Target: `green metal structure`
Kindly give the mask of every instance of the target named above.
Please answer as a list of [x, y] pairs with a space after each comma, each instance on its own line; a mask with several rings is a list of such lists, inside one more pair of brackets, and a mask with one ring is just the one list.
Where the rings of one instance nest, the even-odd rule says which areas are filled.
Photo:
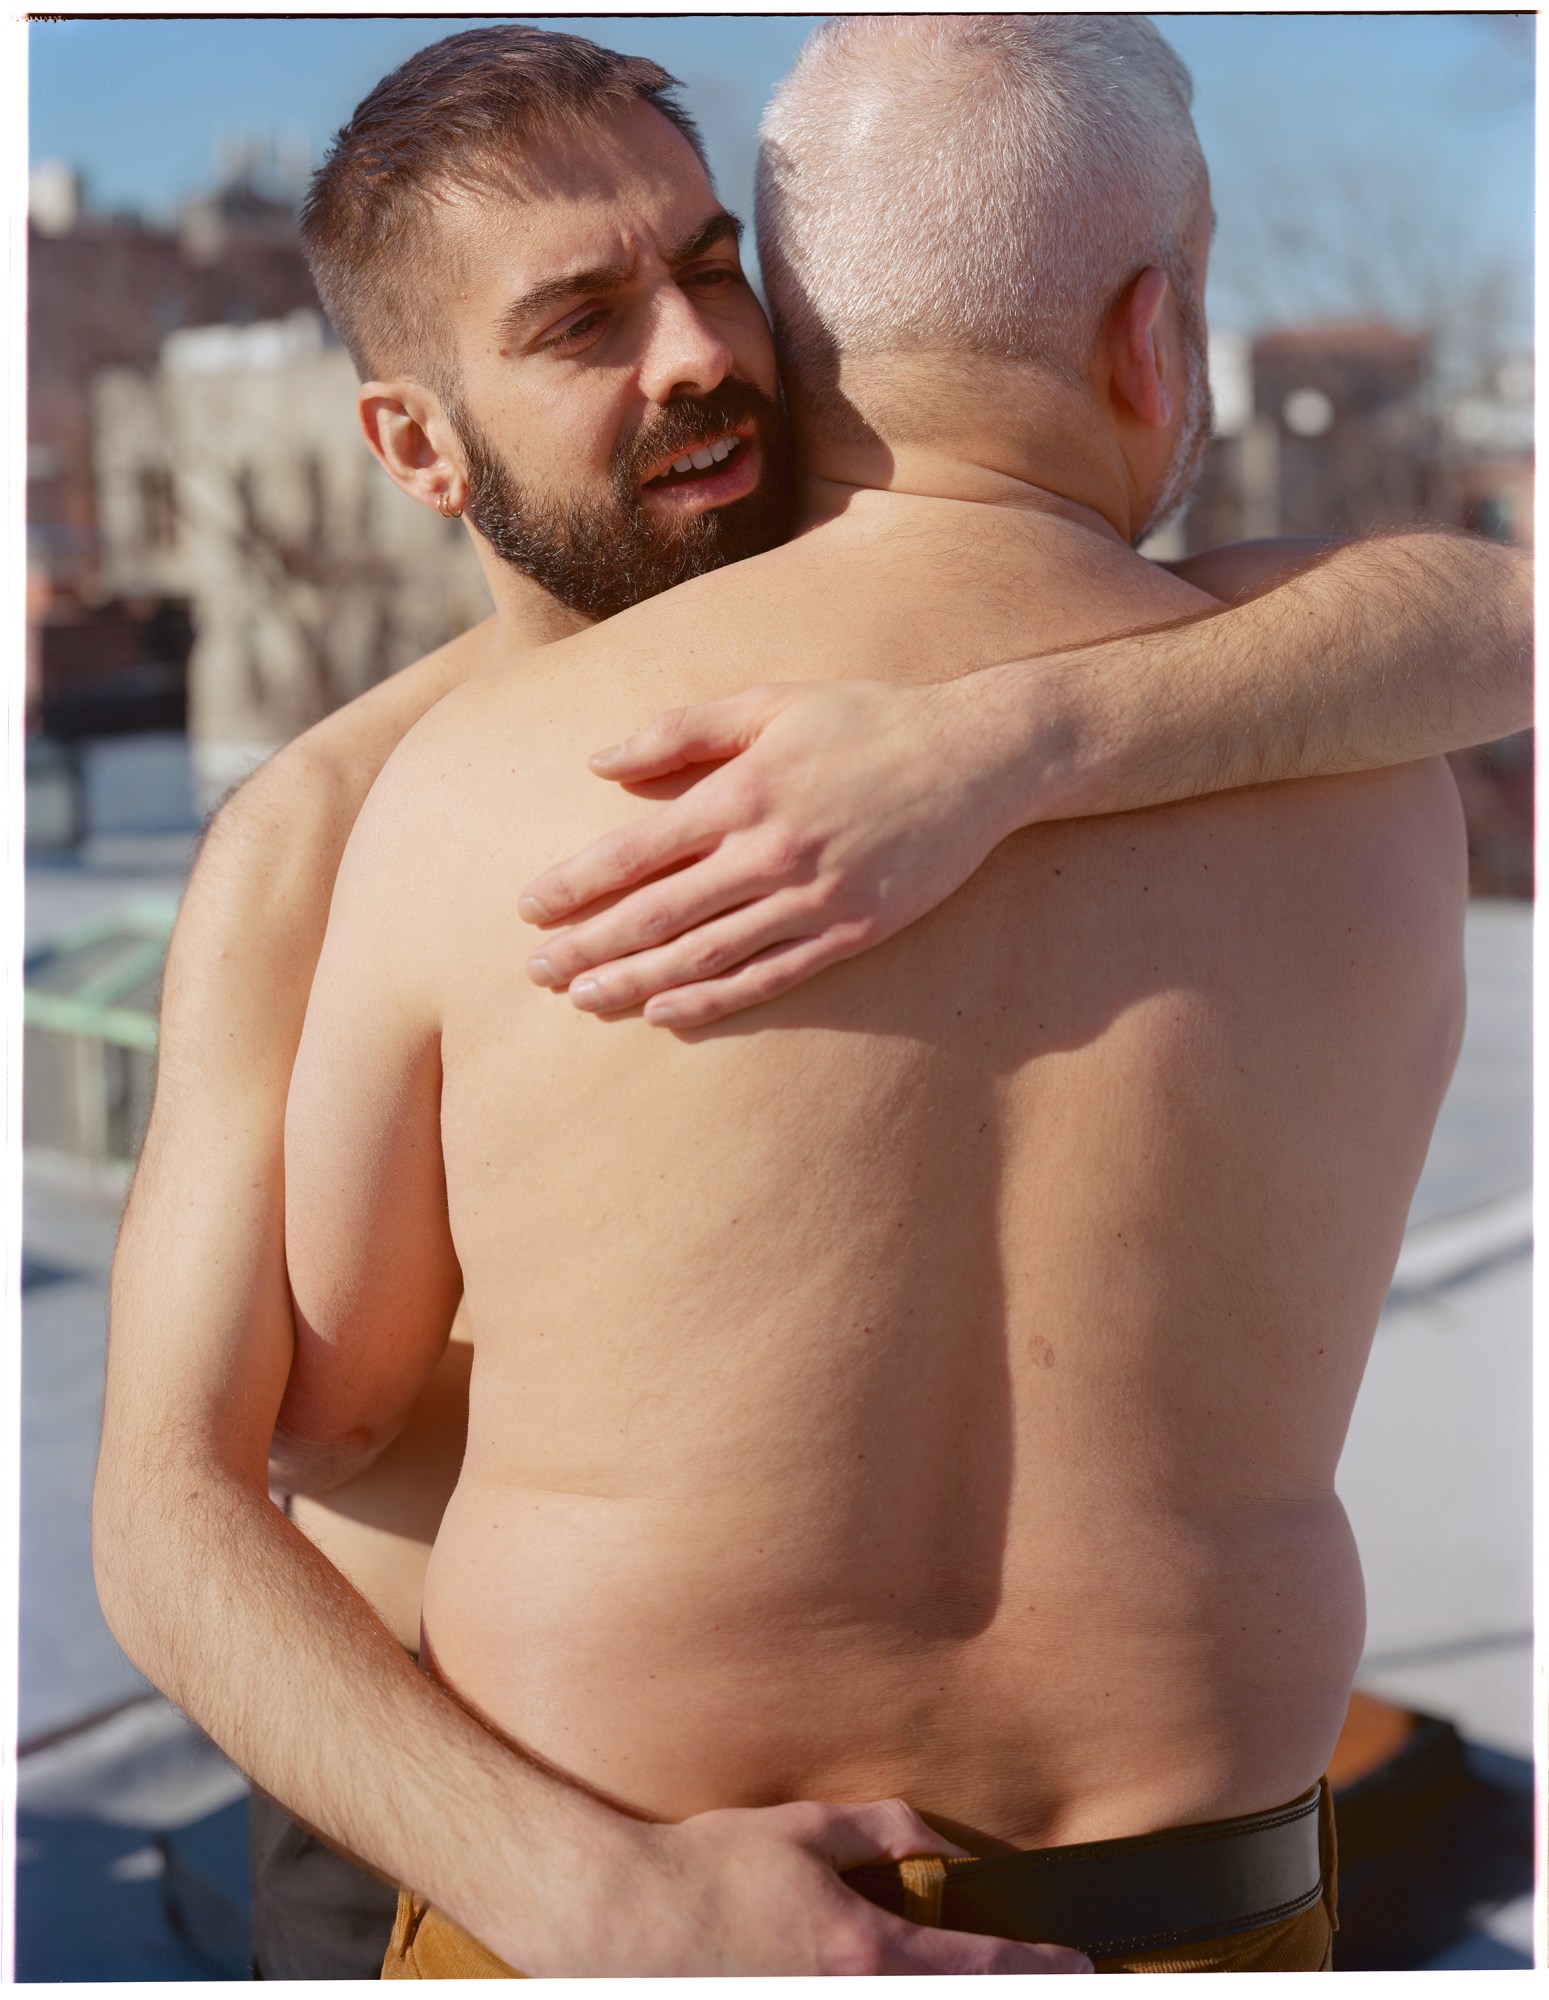
[[25, 959], [23, 993], [24, 1055], [23, 1129], [25, 1146], [91, 1163], [130, 1162], [137, 1152], [149, 1111], [157, 1043], [157, 1010], [166, 951], [178, 907], [175, 898], [139, 896], [66, 928], [35, 948]]

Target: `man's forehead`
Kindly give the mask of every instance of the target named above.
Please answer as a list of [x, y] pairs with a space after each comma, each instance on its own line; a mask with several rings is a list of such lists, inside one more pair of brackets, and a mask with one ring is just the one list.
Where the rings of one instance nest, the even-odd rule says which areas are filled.
[[638, 103], [609, 120], [567, 127], [512, 146], [468, 181], [445, 190], [440, 220], [451, 245], [477, 266], [488, 258], [508, 269], [512, 258], [569, 264], [618, 254], [626, 239], [678, 240], [716, 206], [706, 172], [684, 137], [652, 107]]

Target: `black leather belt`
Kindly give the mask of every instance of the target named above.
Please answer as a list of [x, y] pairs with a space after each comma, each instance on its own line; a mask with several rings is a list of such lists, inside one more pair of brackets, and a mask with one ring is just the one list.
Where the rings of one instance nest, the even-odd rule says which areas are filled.
[[[946, 1859], [940, 1906], [940, 1927], [1028, 1942], [1049, 1942], [1079, 1949], [1094, 1959], [1207, 1941], [1279, 1923], [1310, 1908], [1323, 1895], [1319, 1786], [1292, 1803], [1263, 1813], [1135, 1837], [972, 1860]], [[844, 1882], [883, 1908], [920, 1919], [920, 1897], [907, 1888], [898, 1863], [846, 1870]]]

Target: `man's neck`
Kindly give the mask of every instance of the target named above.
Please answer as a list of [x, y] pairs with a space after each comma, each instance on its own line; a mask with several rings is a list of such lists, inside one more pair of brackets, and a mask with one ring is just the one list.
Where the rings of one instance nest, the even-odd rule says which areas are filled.
[[1130, 546], [1108, 513], [1051, 486], [1042, 485], [956, 455], [932, 455], [927, 462], [896, 460], [887, 471], [868, 478], [865, 465], [848, 465], [831, 473], [812, 471], [802, 482], [800, 532], [818, 528], [850, 511], [859, 502], [870, 510], [896, 503], [926, 502], [1009, 509], [1068, 522], [1110, 542]]
[[1120, 436], [1084, 388], [1057, 381], [1041, 370], [957, 356], [953, 380], [936, 380], [915, 362], [846, 366], [841, 385], [858, 418], [845, 437], [811, 419], [793, 398], [801, 462], [806, 470], [807, 526], [835, 516], [861, 491], [1015, 508], [1064, 518], [1130, 546], [1144, 520], [1145, 498]]
[[559, 601], [532, 579], [494, 555], [476, 540], [475, 545], [493, 602], [502, 652], [507, 656], [556, 641], [587, 628], [593, 621]]

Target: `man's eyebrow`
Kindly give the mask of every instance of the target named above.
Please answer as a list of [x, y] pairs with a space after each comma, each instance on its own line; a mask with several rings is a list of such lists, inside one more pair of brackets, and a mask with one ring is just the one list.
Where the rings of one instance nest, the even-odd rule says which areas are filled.
[[498, 341], [503, 343], [516, 337], [530, 320], [554, 306], [583, 293], [615, 291], [627, 282], [635, 267], [631, 264], [593, 267], [544, 280], [510, 302], [501, 311], [495, 329]]
[[[590, 292], [605, 293], [619, 290], [634, 274], [636, 264], [632, 263], [593, 267], [545, 279], [507, 304], [500, 313], [495, 329], [498, 342], [503, 343], [515, 338], [532, 318], [571, 298]], [[691, 261], [730, 235], [739, 245], [745, 229], [742, 220], [727, 210], [718, 210], [667, 252], [667, 261], [675, 266]]]
[[719, 209], [677, 246], [668, 252], [668, 261], [675, 265], [688, 262], [703, 254], [729, 235], [739, 247], [744, 234], [745, 225], [741, 219], [729, 211]]

